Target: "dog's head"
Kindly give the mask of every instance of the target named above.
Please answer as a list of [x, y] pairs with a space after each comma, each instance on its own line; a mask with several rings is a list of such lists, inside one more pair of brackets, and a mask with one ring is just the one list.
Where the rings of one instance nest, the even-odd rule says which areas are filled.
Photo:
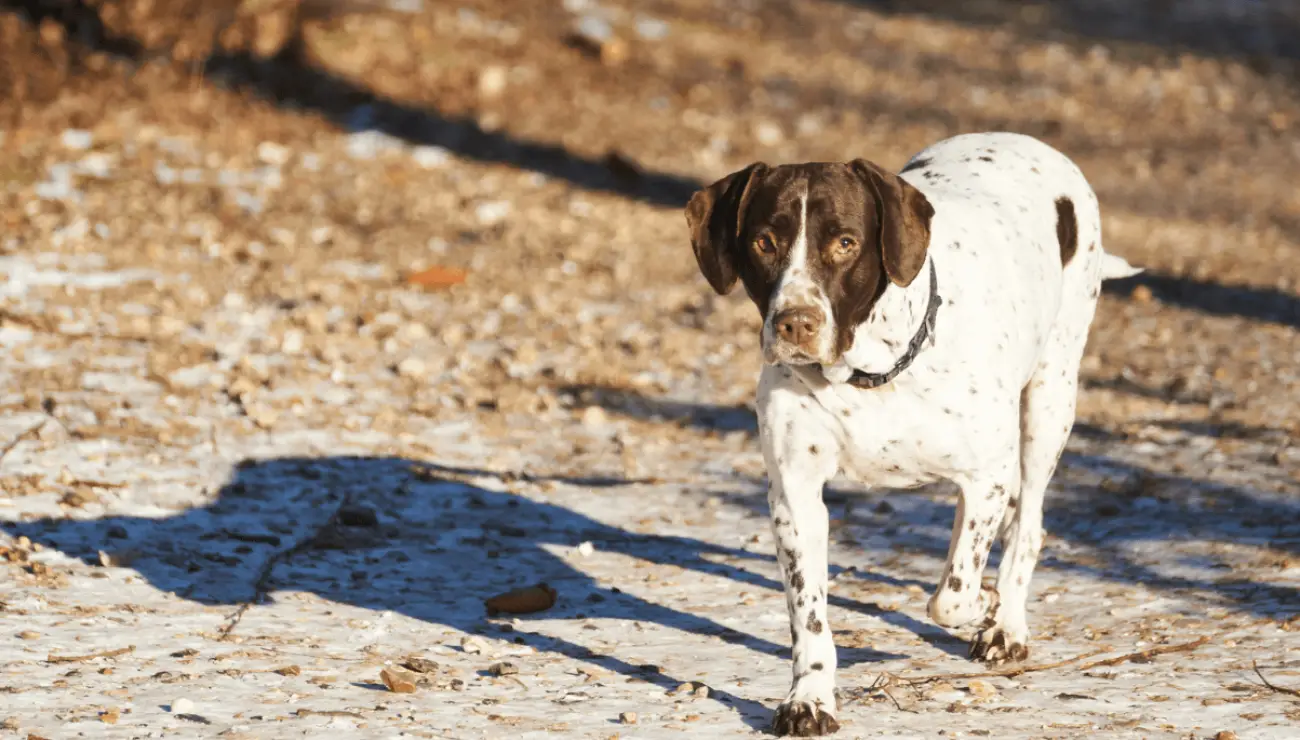
[[701, 271], [718, 294], [727, 294], [739, 279], [763, 316], [762, 345], [766, 363], [830, 365], [852, 346], [854, 329], [864, 321], [888, 285], [909, 286], [921, 270], [928, 249], [933, 208], [923, 194], [905, 181], [863, 159], [847, 163], [815, 163], [772, 167], [758, 162], [694, 194], [686, 210], [693, 248]]

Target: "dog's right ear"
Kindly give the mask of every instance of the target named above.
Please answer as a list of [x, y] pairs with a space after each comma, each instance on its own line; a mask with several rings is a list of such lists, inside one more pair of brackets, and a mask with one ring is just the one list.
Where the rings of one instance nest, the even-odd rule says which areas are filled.
[[736, 263], [739, 253], [737, 248], [743, 217], [755, 182], [769, 166], [764, 163], [758, 162], [723, 178], [693, 195], [686, 209], [686, 217], [691, 235], [692, 245], [700, 270], [716, 292], [724, 296], [731, 291], [738, 277]]

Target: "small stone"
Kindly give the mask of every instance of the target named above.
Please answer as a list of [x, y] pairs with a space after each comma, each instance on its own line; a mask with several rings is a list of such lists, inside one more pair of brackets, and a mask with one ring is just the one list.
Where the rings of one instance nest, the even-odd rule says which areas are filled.
[[111, 708], [103, 710], [99, 714], [99, 719], [106, 724], [116, 724], [120, 718], [120, 711], [115, 708]]
[[410, 378], [421, 378], [425, 377], [428, 371], [425, 362], [417, 357], [412, 356], [404, 359], [397, 365], [397, 372], [400, 376]]
[[29, 630], [25, 630], [17, 634], [17, 638], [25, 640], [32, 640], [41, 638], [41, 633]]
[[373, 527], [378, 525], [377, 513], [373, 510], [367, 507], [356, 505], [347, 505], [339, 509], [338, 516], [338, 522], [344, 526], [359, 527]]
[[1131, 298], [1134, 302], [1142, 304], [1151, 303], [1153, 296], [1151, 289], [1145, 285], [1136, 285], [1131, 292]]
[[768, 146], [772, 146], [781, 143], [785, 138], [784, 130], [777, 124], [770, 121], [763, 121], [756, 124], [754, 128], [754, 135], [756, 139], [761, 145]]
[[594, 553], [594, 545], [589, 541], [584, 541], [575, 548], [575, 552], [582, 557], [588, 557]]
[[461, 647], [464, 652], [468, 654], [479, 654], [485, 652], [488, 646], [486, 642], [482, 638], [475, 636], [467, 636], [461, 640]]
[[638, 723], [638, 715], [634, 712], [622, 712], [619, 716], [619, 721], [621, 724], [634, 725]]
[[972, 695], [982, 699], [988, 699], [997, 696], [998, 692], [989, 682], [977, 679], [969, 681], [968, 688]]
[[89, 131], [77, 129], [66, 129], [62, 135], [62, 143], [64, 147], [71, 150], [80, 151], [85, 150], [90, 148], [93, 142], [93, 134]]
[[475, 215], [477, 219], [481, 224], [490, 226], [499, 223], [504, 220], [510, 215], [512, 208], [511, 204], [507, 201], [490, 201], [479, 204], [475, 209]]
[[707, 698], [710, 694], [710, 689], [705, 685], [702, 684], [694, 688], [693, 695], [697, 698]]
[[173, 701], [170, 706], [171, 713], [176, 714], [186, 714], [192, 712], [194, 705], [192, 701], [186, 698], [180, 698]]
[[1214, 736], [1214, 740], [1238, 740], [1238, 735], [1232, 731], [1225, 730], [1219, 732]]
[[17, 731], [20, 727], [18, 719], [15, 717], [8, 717], [1, 721], [0, 722], [0, 730], [13, 731]]
[[395, 693], [415, 693], [416, 689], [416, 677], [410, 672], [397, 668], [386, 668], [381, 670], [380, 677], [385, 686], [391, 691]]
[[299, 676], [302, 672], [301, 668], [297, 665], [290, 665], [275, 670], [274, 672], [283, 676]]
[[416, 673], [425, 674], [437, 672], [439, 667], [437, 663], [431, 660], [420, 657], [412, 657], [405, 660], [401, 665], [405, 668]]
[[490, 99], [499, 97], [506, 89], [508, 81], [508, 70], [504, 67], [497, 65], [491, 65], [482, 69], [478, 76], [478, 90], [481, 97]]
[[511, 675], [515, 675], [519, 673], [518, 667], [514, 664], [507, 661], [493, 663], [488, 670], [490, 674], [497, 677]]
[[428, 170], [443, 167], [450, 160], [451, 154], [446, 148], [429, 145], [423, 145], [412, 148], [411, 155], [418, 167]]
[[259, 144], [257, 148], [257, 156], [260, 161], [268, 165], [281, 166], [285, 165], [289, 161], [291, 154], [289, 148], [274, 142], [266, 141]]
[[591, 406], [584, 409], [582, 416], [582, 423], [587, 426], [600, 426], [608, 423], [608, 414], [603, 408], [596, 406]]

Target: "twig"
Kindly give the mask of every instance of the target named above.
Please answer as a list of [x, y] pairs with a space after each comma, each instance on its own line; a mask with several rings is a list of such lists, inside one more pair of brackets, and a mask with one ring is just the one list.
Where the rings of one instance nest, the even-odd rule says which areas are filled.
[[99, 658], [110, 658], [132, 653], [135, 649], [135, 645], [123, 648], [85, 655], [71, 656], [58, 656], [51, 654], [47, 656], [47, 662], [51, 664], [60, 664], [85, 662]]
[[[939, 674], [909, 678], [905, 677], [896, 677], [899, 682], [909, 686], [915, 686], [942, 680], [956, 680], [997, 677], [1014, 677], [1027, 673], [1044, 671], [1078, 663], [1100, 654], [1105, 651], [1097, 650], [1058, 661], [1041, 664], [1014, 666], [991, 671], [957, 674]], [[1157, 647], [1146, 650], [1084, 663], [1077, 668], [1081, 671], [1103, 666], [1111, 666], [1168, 653], [1191, 651], [1207, 643], [1210, 638], [1206, 635], [1190, 642]]]
[[1298, 697], [1300, 697], [1300, 689], [1281, 686], [1271, 683], [1263, 674], [1257, 665], [1256, 661], [1252, 661], [1252, 667], [1263, 683], [1265, 687], [1273, 691]]
[[263, 565], [254, 584], [252, 596], [241, 603], [227, 618], [227, 622], [218, 633], [220, 641], [228, 641], [244, 615], [251, 607], [262, 600], [268, 592], [273, 572], [277, 565], [312, 545], [326, 529], [335, 523], [341, 509], [348, 504], [350, 498], [345, 495], [328, 518], [291, 546], [270, 556]]
[[2, 463], [6, 456], [19, 444], [27, 439], [42, 428], [47, 420], [43, 420], [25, 430], [19, 434], [2, 448], [0, 448], [0, 463]]

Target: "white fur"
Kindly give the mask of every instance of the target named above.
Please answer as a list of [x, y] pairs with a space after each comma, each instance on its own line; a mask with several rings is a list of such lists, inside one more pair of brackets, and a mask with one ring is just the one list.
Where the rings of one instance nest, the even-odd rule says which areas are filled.
[[[866, 322], [857, 327], [852, 349], [823, 375], [787, 365], [765, 365], [760, 378], [757, 401], [763, 450], [770, 481], [769, 501], [794, 638], [793, 685], [781, 711], [817, 708], [833, 715], [836, 655], [827, 616], [827, 512], [822, 500], [823, 484], [840, 472], [874, 487], [911, 487], [940, 479], [955, 482], [961, 490], [944, 574], [929, 604], [929, 615], [942, 626], [957, 627], [981, 621], [972, 649], [990, 663], [1010, 659], [1011, 647], [1028, 643], [1026, 608], [1030, 579], [1043, 541], [1042, 500], [1074, 420], [1078, 370], [1102, 279], [1134, 273], [1125, 261], [1102, 251], [1098, 203], [1084, 176], [1068, 158], [1043, 143], [1021, 135], [996, 133], [959, 136], [940, 142], [915, 156], [928, 163], [901, 176], [925, 194], [935, 209], [927, 258], [935, 263], [941, 301], [934, 334], [909, 369], [881, 389], [863, 390], [839, 383], [855, 368], [880, 373], [892, 367], [923, 319], [930, 288], [928, 264], [908, 288], [890, 285]], [[1070, 263], [1062, 269], [1055, 202], [1062, 195], [1074, 203], [1079, 245]], [[1000, 536], [1004, 547], [995, 590], [980, 586], [993, 538]]]

